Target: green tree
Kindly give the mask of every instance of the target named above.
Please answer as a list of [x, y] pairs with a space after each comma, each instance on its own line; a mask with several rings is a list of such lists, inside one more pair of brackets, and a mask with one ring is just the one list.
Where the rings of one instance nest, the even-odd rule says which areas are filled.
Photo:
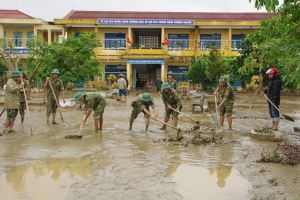
[[201, 83], [203, 86], [206, 80], [207, 80], [206, 75], [206, 70], [208, 63], [207, 57], [198, 57], [192, 59], [189, 64], [189, 69], [187, 74], [189, 79], [193, 85]]
[[271, 0], [267, 1], [259, 0], [260, 5], [269, 7], [269, 10], [277, 11], [278, 15], [268, 20], [263, 21], [261, 24], [261, 29], [249, 35], [248, 38], [254, 45], [254, 49], [245, 60], [244, 66], [240, 70], [240, 72], [245, 73], [257, 70], [264, 71], [271, 66], [277, 66], [279, 69], [285, 86], [291, 88], [300, 88], [300, 11], [300, 0], [285, 0], [281, 6], [271, 6], [270, 1], [274, 5], [274, 1]]
[[7, 41], [6, 39], [0, 39], [0, 65], [2, 69], [0, 69], [2, 71], [5, 69], [11, 71], [16, 70], [18, 69], [18, 65], [20, 60], [20, 56], [16, 53], [15, 54], [14, 47], [15, 47], [11, 41]]
[[60, 70], [61, 74], [61, 78], [65, 83], [70, 82], [84, 81], [89, 80], [90, 76], [96, 76], [100, 75], [100, 64], [95, 55], [94, 48], [98, 47], [102, 44], [97, 40], [95, 33], [81, 33], [79, 37], [72, 34], [65, 40], [60, 43], [55, 42], [51, 44], [46, 43], [38, 40], [34, 40], [30, 45], [29, 43], [30, 53], [28, 63], [28, 69], [31, 79], [40, 79], [50, 75], [52, 69], [56, 68]]
[[208, 66], [206, 70], [206, 75], [210, 81], [217, 84], [219, 77], [222, 75], [228, 74], [229, 70], [233, 60], [231, 58], [225, 57], [222, 56], [220, 50], [217, 49], [213, 47], [209, 54], [208, 59]]
[[188, 77], [192, 84], [196, 84], [201, 83], [204, 90], [211, 90], [218, 82], [219, 77], [222, 75], [228, 75], [229, 72], [234, 59], [232, 58], [227, 57], [223, 57], [218, 49], [214, 48], [213, 47], [208, 56], [206, 55], [192, 59], [189, 65]]

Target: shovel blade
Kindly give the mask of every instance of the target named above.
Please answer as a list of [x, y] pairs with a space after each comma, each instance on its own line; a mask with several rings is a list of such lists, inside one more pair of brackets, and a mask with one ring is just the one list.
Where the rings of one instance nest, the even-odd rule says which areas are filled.
[[290, 116], [284, 114], [282, 115], [286, 120], [290, 121], [295, 122], [294, 118]]

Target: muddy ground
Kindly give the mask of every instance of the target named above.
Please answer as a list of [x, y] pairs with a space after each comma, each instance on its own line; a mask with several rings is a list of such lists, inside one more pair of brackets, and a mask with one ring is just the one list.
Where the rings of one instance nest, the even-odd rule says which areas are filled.
[[[19, 116], [16, 122], [16, 134], [6, 135], [0, 138], [0, 198], [6, 200], [14, 199], [53, 200], [132, 199], [167, 199], [174, 200], [179, 199], [196, 200], [200, 199], [231, 200], [252, 199], [250, 200], [281, 199], [293, 200], [300, 199], [300, 165], [293, 166], [269, 163], [257, 163], [263, 148], [268, 149], [275, 148], [276, 143], [255, 140], [249, 137], [249, 130], [255, 127], [261, 127], [269, 124], [268, 116], [265, 101], [259, 96], [255, 102], [249, 106], [253, 98], [251, 94], [238, 94], [235, 107], [234, 122], [234, 132], [224, 132], [237, 142], [221, 145], [214, 144], [202, 145], [175, 145], [171, 143], [157, 143], [153, 141], [175, 134], [174, 130], [168, 128], [167, 132], [158, 130], [161, 125], [156, 122], [151, 123], [148, 134], [144, 134], [144, 120], [141, 114], [135, 122], [132, 133], [128, 131], [128, 121], [130, 114], [130, 101], [136, 97], [132, 95], [126, 105], [121, 105], [114, 100], [108, 99], [108, 104], [104, 116], [104, 130], [96, 135], [93, 130], [92, 117], [83, 128], [84, 137], [79, 140], [65, 140], [64, 135], [78, 133], [83, 111], [73, 108], [67, 108], [63, 109], [63, 115], [69, 126], [65, 127], [62, 122], [58, 125], [48, 127], [45, 122], [45, 107], [36, 105], [42, 102], [41, 94], [32, 99], [31, 112], [34, 130], [31, 137], [28, 121], [21, 127]], [[300, 96], [289, 95], [282, 98], [282, 111], [296, 117], [295, 123], [282, 120], [280, 129], [292, 141], [299, 142], [300, 136], [292, 131], [294, 126], [300, 126]], [[191, 114], [191, 101], [184, 101], [184, 112], [202, 121], [211, 121], [207, 115], [199, 113]], [[184, 130], [193, 127], [193, 122], [180, 116], [179, 127]], [[155, 101], [159, 110], [159, 116], [163, 116], [163, 105], [160, 98], [156, 96]], [[1, 125], [6, 117], [2, 116], [0, 121]]]

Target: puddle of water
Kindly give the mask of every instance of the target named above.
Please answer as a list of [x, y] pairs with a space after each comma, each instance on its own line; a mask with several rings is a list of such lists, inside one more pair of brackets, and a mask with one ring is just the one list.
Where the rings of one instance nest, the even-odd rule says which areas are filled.
[[177, 185], [175, 190], [186, 200], [204, 200], [211, 199], [216, 200], [249, 199], [248, 195], [248, 191], [251, 187], [248, 181], [242, 177], [236, 169], [230, 166], [220, 166], [215, 168], [211, 168], [207, 169], [199, 166], [195, 166], [187, 164], [181, 164], [177, 169], [173, 176]]
[[5, 173], [0, 176], [0, 189], [1, 199], [6, 200], [14, 199], [47, 200], [61, 200], [66, 199], [70, 187], [75, 183], [81, 181], [85, 177], [90, 175], [91, 169], [91, 156], [84, 156], [79, 159], [73, 158], [59, 158], [61, 159], [54, 158], [44, 159], [41, 163], [41, 161], [30, 164], [8, 167], [5, 171]]

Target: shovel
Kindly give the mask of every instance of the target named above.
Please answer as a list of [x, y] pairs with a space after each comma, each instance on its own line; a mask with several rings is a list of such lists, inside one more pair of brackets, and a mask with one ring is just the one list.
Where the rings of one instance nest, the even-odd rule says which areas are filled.
[[262, 92], [261, 91], [262, 94], [272, 105], [286, 120], [290, 121], [295, 122], [294, 118], [285, 114], [282, 114], [278, 107]]
[[60, 106], [54, 91], [51, 83], [49, 79], [49, 82], [48, 82], [54, 97], [56, 103], [58, 107], [58, 110], [60, 114], [60, 117], [63, 122], [65, 126], [68, 126], [64, 120], [63, 116], [60, 110], [61, 107]]
[[151, 117], [152, 119], [163, 124], [172, 128], [176, 130], [177, 130], [177, 134], [179, 134], [181, 131], [181, 129], [176, 127], [161, 120], [156, 118]]
[[30, 125], [31, 137], [33, 133], [33, 131], [32, 124], [30, 114], [28, 103], [27, 97], [24, 85], [24, 83], [23, 79], [21, 79], [22, 83], [23, 94], [24, 94], [25, 99], [26, 109], [28, 117], [28, 120]]
[[200, 128], [200, 122], [199, 121], [192, 118], [183, 113], [178, 110], [173, 108], [169, 105], [168, 104], [168, 108], [169, 108], [178, 113], [191, 120], [195, 122], [196, 124], [196, 126], [194, 126], [194, 130], [196, 130]]
[[5, 110], [5, 108], [1, 111], [0, 116], [1, 117]]
[[[215, 112], [216, 116], [215, 114], [216, 118], [215, 124], [218, 125], [218, 119], [219, 121], [218, 117], [219, 119], [218, 112], [217, 106], [218, 108], [217, 103], [217, 97], [218, 96], [214, 95], [215, 107]], [[214, 117], [213, 116], [213, 118], [214, 118]]]

